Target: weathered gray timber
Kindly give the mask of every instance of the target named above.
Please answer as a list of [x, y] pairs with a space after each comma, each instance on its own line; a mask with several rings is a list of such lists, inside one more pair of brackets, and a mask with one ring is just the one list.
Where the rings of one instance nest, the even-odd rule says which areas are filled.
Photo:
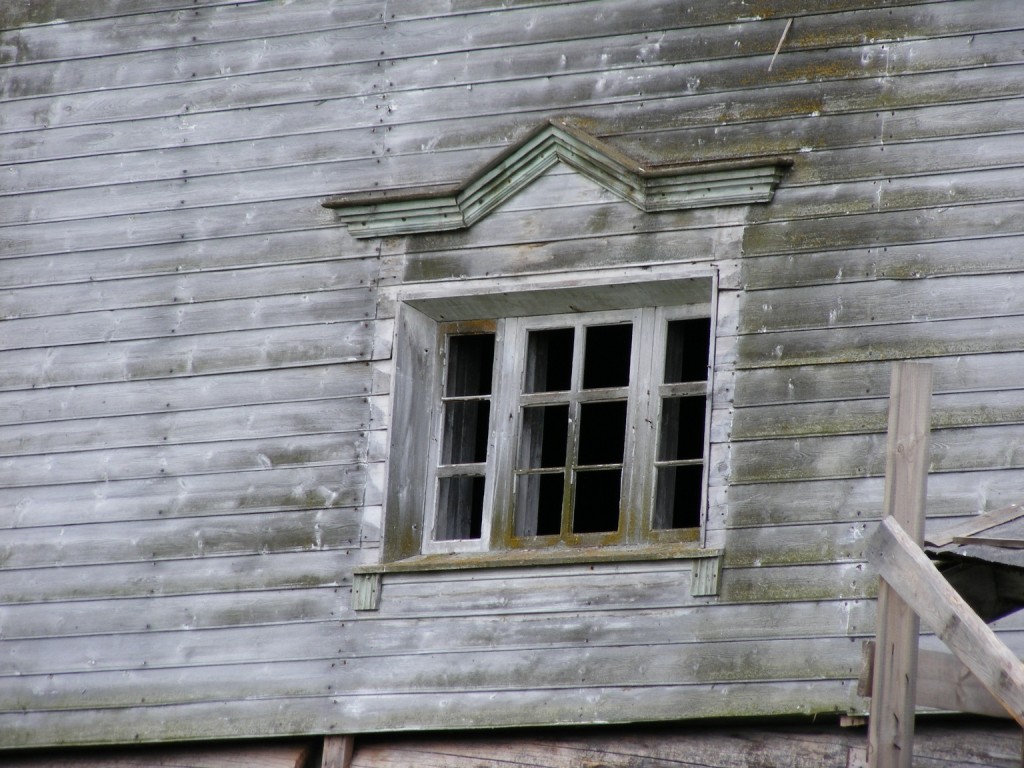
[[[881, 512], [889, 373], [893, 360], [928, 359], [936, 371], [927, 529], [1021, 501], [1023, 481], [1024, 270], [1024, 42], [1017, 0], [780, 0], [464, 2], [140, 0], [11, 0], [0, 5], [0, 748], [763, 716], [859, 714], [860, 640], [873, 636], [877, 579], [864, 554]], [[353, 610], [353, 573], [399, 556], [418, 537], [427, 463], [416, 464], [415, 429], [430, 429], [429, 398], [393, 399], [399, 377], [426, 376], [431, 330], [410, 331], [401, 313], [451, 299], [475, 307], [506, 293], [504, 310], [524, 312], [550, 289], [572, 296], [684, 270], [716, 284], [705, 544], [722, 555], [717, 595], [693, 589], [697, 558], [556, 563], [384, 572], [377, 610]], [[325, 200], [436, 195], [464, 184], [554, 120], [577, 127], [601, 185], [565, 152], [511, 196], [493, 188], [487, 213], [460, 230], [419, 233], [399, 216], [388, 237], [353, 238]], [[777, 167], [786, 169], [770, 202], [646, 213], [612, 193], [642, 168]], [[997, 626], [1010, 648], [1024, 653], [1020, 620]]]

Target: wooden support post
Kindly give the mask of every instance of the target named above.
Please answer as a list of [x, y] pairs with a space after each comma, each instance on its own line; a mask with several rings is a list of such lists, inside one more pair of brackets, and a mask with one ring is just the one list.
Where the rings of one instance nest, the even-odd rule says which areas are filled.
[[1024, 727], [1024, 665], [947, 582], [923, 552], [902, 528], [891, 519], [885, 519], [871, 540], [868, 550], [869, 561], [879, 573], [902, 597], [1015, 720]]
[[351, 763], [354, 749], [354, 735], [342, 735], [340, 736], [324, 736], [321, 768], [349, 768]]
[[[916, 670], [919, 628], [919, 618], [885, 581], [880, 584], [877, 611], [876, 650], [868, 739], [869, 765], [873, 768], [911, 768], [913, 749]], [[923, 537], [930, 422], [930, 403], [932, 384], [932, 367], [927, 364], [902, 362], [894, 365], [891, 382], [883, 515], [883, 520], [892, 516], [919, 546]]]

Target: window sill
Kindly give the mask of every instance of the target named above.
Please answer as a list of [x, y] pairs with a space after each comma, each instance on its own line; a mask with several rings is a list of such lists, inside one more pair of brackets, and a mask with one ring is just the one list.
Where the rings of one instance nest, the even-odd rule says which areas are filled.
[[452, 553], [420, 555], [397, 561], [356, 567], [354, 571], [353, 606], [355, 610], [376, 610], [379, 604], [382, 576], [386, 574], [405, 573], [425, 573], [475, 569], [550, 566], [584, 564], [638, 562], [666, 560], [694, 560], [690, 593], [694, 596], [717, 596], [723, 550], [700, 548], [688, 542], [627, 547], [558, 548], [511, 550], [494, 552]]
[[692, 542], [638, 546], [580, 547], [564, 547], [537, 549], [517, 549], [487, 552], [426, 554], [388, 563], [360, 566], [355, 569], [356, 574], [422, 572], [530, 566], [561, 565], [584, 563], [633, 562], [657, 560], [714, 558], [721, 555], [721, 550], [698, 548]]

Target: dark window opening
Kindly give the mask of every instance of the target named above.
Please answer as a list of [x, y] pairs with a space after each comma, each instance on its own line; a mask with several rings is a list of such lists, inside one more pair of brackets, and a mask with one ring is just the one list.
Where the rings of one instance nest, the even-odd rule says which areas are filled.
[[664, 383], [690, 382], [706, 380], [708, 376], [707, 368], [709, 359], [710, 329], [710, 318], [695, 318], [668, 322]]
[[627, 401], [609, 401], [607, 402], [589, 402], [581, 404], [579, 424], [579, 448], [578, 465], [621, 464], [623, 460], [626, 434]]
[[560, 471], [556, 473], [526, 474], [517, 477], [516, 507], [515, 516], [515, 535], [521, 537], [558, 535], [561, 531], [562, 512], [564, 504], [564, 473]]
[[658, 461], [699, 460], [703, 458], [706, 397], [665, 398], [662, 405], [661, 434], [658, 456]]
[[592, 389], [628, 386], [630, 377], [630, 364], [632, 344], [632, 324], [619, 324], [618, 325], [592, 326], [586, 328], [583, 379], [583, 389]]
[[699, 527], [700, 522], [703, 466], [699, 464], [658, 467], [654, 513], [652, 527], [657, 530]]
[[525, 392], [532, 393], [566, 391], [571, 387], [573, 352], [575, 330], [571, 328], [559, 328], [557, 329], [530, 331], [529, 337], [525, 383]]
[[484, 505], [485, 478], [481, 476], [458, 476], [439, 478], [438, 523], [434, 538], [442, 540], [479, 539], [481, 535]]
[[613, 532], [619, 529], [620, 494], [622, 469], [612, 469], [610, 470], [578, 470], [575, 479], [575, 495], [573, 508], [572, 531], [577, 534]]
[[486, 484], [486, 464], [490, 427], [490, 406], [494, 361], [495, 336], [491, 333], [449, 336], [444, 390], [440, 464], [451, 468], [456, 473], [438, 477], [437, 516], [434, 533], [435, 540], [477, 539], [481, 538]]

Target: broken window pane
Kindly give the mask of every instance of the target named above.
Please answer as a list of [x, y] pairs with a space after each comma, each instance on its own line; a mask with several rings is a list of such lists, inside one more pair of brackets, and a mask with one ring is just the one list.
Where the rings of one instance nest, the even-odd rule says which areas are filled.
[[525, 392], [530, 393], [565, 391], [571, 387], [574, 335], [574, 329], [570, 328], [529, 331], [525, 385]]
[[618, 324], [603, 326], [591, 326], [586, 328], [583, 379], [583, 389], [624, 387], [629, 385], [632, 338], [632, 324]]
[[710, 338], [710, 318], [695, 318], [672, 321], [668, 323], [665, 363], [665, 383], [675, 383], [707, 380]]
[[516, 536], [522, 537], [558, 535], [561, 530], [564, 490], [564, 473], [524, 474], [517, 476], [516, 498], [514, 528]]
[[622, 469], [581, 471], [576, 472], [572, 528], [573, 533], [586, 533], [613, 532], [618, 530]]
[[703, 474], [703, 464], [691, 464], [659, 467], [657, 471], [657, 481], [652, 529], [694, 528], [700, 526], [700, 520]]
[[445, 402], [444, 433], [444, 443], [441, 460], [441, 464], [454, 464], [486, 462], [490, 403], [486, 400], [468, 400]]
[[568, 403], [555, 405], [529, 407], [523, 408], [523, 419], [518, 468], [529, 469], [545, 467], [565, 467], [566, 460], [569, 408]]
[[435, 535], [436, 540], [478, 539], [481, 535], [485, 481], [484, 476], [460, 476], [456, 477], [443, 477], [439, 479], [438, 511]]
[[695, 397], [667, 398], [663, 400], [658, 456], [658, 461], [670, 461], [703, 459], [706, 400], [705, 396]]
[[445, 396], [449, 397], [484, 396], [491, 394], [495, 338], [494, 334], [472, 334], [449, 336], [447, 376]]
[[623, 460], [626, 429], [627, 405], [626, 401], [583, 402], [580, 407], [579, 448], [578, 465], [621, 464]]

